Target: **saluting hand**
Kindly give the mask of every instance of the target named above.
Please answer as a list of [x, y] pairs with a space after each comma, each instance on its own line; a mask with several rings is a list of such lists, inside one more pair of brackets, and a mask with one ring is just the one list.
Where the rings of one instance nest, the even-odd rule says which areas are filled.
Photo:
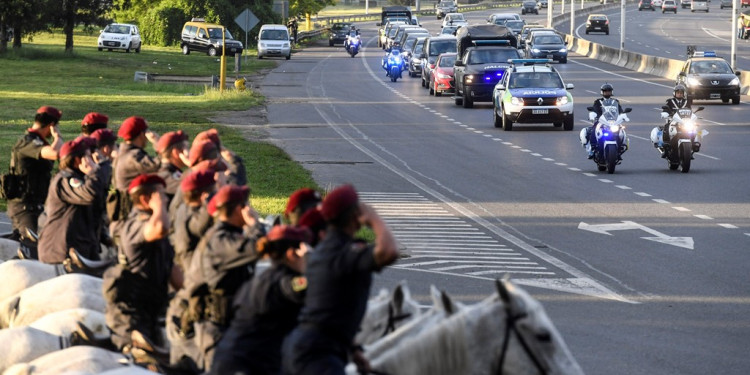
[[59, 129], [59, 125], [57, 124], [55, 124], [55, 125], [51, 127], [51, 133], [52, 137], [56, 140], [61, 138], [61, 133]]
[[250, 204], [247, 204], [242, 210], [242, 215], [246, 225], [250, 227], [254, 227], [257, 223], [258, 214]]
[[370, 206], [364, 203], [360, 203], [359, 206], [360, 211], [359, 220], [361, 224], [369, 227], [374, 219], [380, 218], [379, 217], [375, 210]]
[[156, 144], [158, 141], [160, 137], [158, 134], [150, 130], [147, 130], [145, 133], [146, 137], [152, 144]]
[[79, 166], [79, 170], [83, 173], [87, 175], [88, 175], [97, 169], [98, 165], [94, 163], [94, 162], [90, 156], [86, 155], [85, 157], [81, 158], [81, 160]]
[[166, 200], [163, 187], [159, 186], [158, 190], [153, 192], [150, 197], [148, 204], [149, 208], [153, 211], [162, 210], [165, 208]]

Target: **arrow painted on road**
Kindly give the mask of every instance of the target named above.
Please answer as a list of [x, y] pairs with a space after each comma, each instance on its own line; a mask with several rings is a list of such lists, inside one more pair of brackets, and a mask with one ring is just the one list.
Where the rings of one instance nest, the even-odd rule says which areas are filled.
[[656, 237], [640, 237], [644, 239], [670, 245], [694, 250], [694, 243], [692, 237], [672, 237], [660, 232], [632, 221], [624, 221], [620, 223], [602, 224], [588, 224], [583, 222], [579, 223], [578, 229], [580, 229], [602, 234], [612, 235], [611, 231], [626, 230], [642, 230]]

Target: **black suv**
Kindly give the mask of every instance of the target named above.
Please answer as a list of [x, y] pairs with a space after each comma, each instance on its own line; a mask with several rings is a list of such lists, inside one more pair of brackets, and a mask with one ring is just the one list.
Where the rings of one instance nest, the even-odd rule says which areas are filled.
[[330, 27], [329, 40], [329, 46], [334, 46], [334, 44], [339, 43], [343, 44], [347, 38], [352, 25], [351, 23], [335, 23]]
[[677, 83], [682, 84], [687, 88], [686, 94], [689, 105], [693, 105], [691, 101], [705, 99], [709, 100], [720, 99], [726, 104], [731, 100], [734, 105], [740, 104], [740, 72], [732, 70], [731, 66], [722, 58], [716, 56], [715, 52], [707, 51], [702, 52], [696, 52], [689, 54], [690, 58], [685, 62], [677, 78]]
[[[198, 18], [193, 18], [190, 22], [186, 22], [181, 33], [181, 42], [180, 46], [183, 54], [187, 55], [192, 51], [204, 52], [211, 56], [222, 55], [222, 39], [226, 45], [226, 55], [242, 54], [243, 46], [241, 42], [234, 39], [229, 31], [222, 25], [207, 23], [202, 19]], [[224, 29], [224, 36], [222, 37], [222, 29]]]

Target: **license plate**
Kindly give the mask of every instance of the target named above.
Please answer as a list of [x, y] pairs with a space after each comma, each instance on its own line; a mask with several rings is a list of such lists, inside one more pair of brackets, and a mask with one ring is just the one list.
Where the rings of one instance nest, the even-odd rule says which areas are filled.
[[532, 114], [548, 114], [548, 109], [533, 109], [532, 112]]
[[236, 51], [236, 48], [231, 48], [231, 51], [234, 52]]
[[106, 42], [105, 45], [110, 46], [116, 46], [117, 43], [115, 42]]
[[279, 54], [282, 52], [279, 50], [269, 50], [269, 53], [274, 54]]
[[546, 57], [549, 59], [552, 59], [554, 56], [552, 54], [548, 54]]
[[717, 99], [721, 98], [721, 94], [717, 93], [711, 93], [710, 96], [711, 99]]
[[601, 27], [597, 26], [593, 28], [597, 30], [601, 29]]

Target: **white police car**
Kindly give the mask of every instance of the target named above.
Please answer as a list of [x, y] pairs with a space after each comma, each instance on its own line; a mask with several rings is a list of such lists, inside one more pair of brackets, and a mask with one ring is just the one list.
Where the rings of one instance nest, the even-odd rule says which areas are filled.
[[567, 132], [574, 129], [573, 98], [569, 91], [574, 88], [573, 84], [565, 84], [557, 70], [549, 64], [552, 60], [542, 59], [515, 59], [508, 61], [513, 65], [496, 85], [493, 91], [493, 118], [495, 127], [501, 127], [506, 131], [511, 131], [514, 123], [551, 123], [556, 127], [563, 127]]

